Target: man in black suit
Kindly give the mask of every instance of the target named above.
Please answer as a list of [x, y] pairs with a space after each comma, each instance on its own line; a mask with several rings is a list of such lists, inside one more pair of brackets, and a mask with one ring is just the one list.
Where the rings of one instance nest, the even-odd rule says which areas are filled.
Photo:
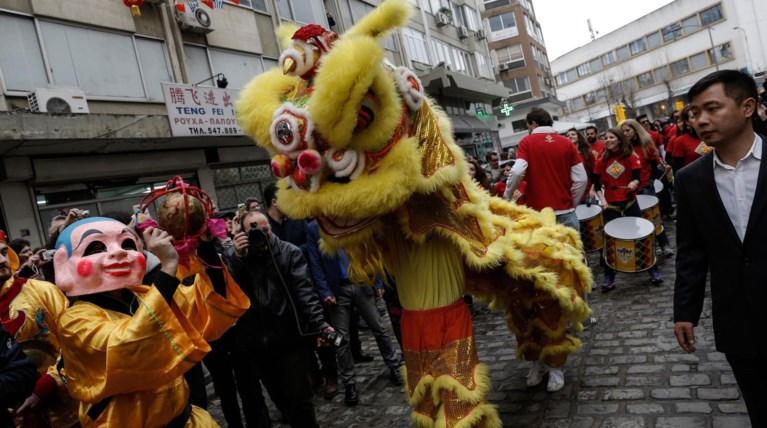
[[734, 70], [723, 70], [708, 75], [696, 83], [688, 93], [695, 130], [705, 143], [714, 150], [679, 171], [676, 178], [677, 200], [677, 253], [674, 304], [674, 332], [682, 349], [689, 353], [695, 351], [694, 326], [698, 323], [703, 306], [707, 272], [712, 273], [710, 277], [714, 335], [717, 350], [724, 353], [733, 370], [754, 427], [767, 427], [767, 393], [767, 342], [763, 334], [767, 319], [767, 223], [763, 217], [767, 202], [767, 162], [762, 162], [762, 155], [767, 148], [767, 137], [755, 134], [752, 122], [758, 100], [755, 82], [750, 76]]

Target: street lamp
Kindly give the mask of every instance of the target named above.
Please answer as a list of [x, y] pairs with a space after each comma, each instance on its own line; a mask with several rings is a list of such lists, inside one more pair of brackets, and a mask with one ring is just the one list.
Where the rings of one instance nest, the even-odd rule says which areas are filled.
[[750, 53], [750, 48], [747, 33], [742, 27], [738, 26], [732, 28], [735, 30], [739, 30], [743, 32], [743, 35], [745, 39], [746, 45], [747, 63], [747, 67], [750, 73], [751, 71], [751, 65], [752, 65]]

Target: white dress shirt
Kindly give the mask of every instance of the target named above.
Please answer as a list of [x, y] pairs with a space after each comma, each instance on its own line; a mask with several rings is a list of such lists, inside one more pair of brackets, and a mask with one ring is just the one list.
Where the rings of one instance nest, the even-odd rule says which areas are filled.
[[756, 134], [754, 142], [748, 153], [738, 161], [735, 167], [724, 164], [718, 157], [714, 149], [714, 176], [717, 189], [730, 219], [742, 243], [745, 236], [757, 184], [762, 154], [762, 139]]

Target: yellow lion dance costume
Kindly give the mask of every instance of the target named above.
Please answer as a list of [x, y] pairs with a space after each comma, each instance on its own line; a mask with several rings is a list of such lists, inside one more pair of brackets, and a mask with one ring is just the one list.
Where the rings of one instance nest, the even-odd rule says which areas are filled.
[[570, 323], [578, 330], [590, 311], [582, 296], [590, 290], [591, 275], [584, 263], [580, 239], [574, 230], [556, 224], [553, 210], [539, 212], [489, 196], [468, 177], [463, 151], [455, 144], [449, 119], [425, 94], [419, 80], [411, 70], [387, 63], [378, 40], [388, 31], [403, 26], [412, 12], [407, 0], [387, 0], [341, 37], [319, 26], [282, 26], [278, 32], [284, 50], [279, 67], [258, 76], [244, 89], [237, 104], [239, 123], [257, 143], [272, 153], [272, 172], [280, 178], [279, 207], [292, 218], [318, 218], [325, 252], [344, 249], [350, 259], [349, 276], [362, 283], [385, 269], [395, 277], [404, 313], [401, 321], [405, 361], [406, 392], [413, 407], [412, 420], [418, 427], [496, 427], [502, 425], [494, 407], [484, 401], [490, 386], [487, 367], [479, 363], [472, 333], [471, 317], [461, 297], [468, 292], [486, 300], [492, 307], [505, 309], [507, 324], [518, 340], [517, 356], [526, 360], [541, 360], [549, 366], [562, 366], [581, 343], [564, 332]]

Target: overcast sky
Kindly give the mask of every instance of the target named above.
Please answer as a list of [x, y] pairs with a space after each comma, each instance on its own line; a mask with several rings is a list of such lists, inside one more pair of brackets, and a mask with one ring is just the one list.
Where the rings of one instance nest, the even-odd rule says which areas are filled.
[[604, 35], [653, 11], [673, 1], [671, 0], [636, 0], [632, 1], [604, 0], [532, 0], [536, 16], [542, 28], [549, 59], [552, 61], [562, 55], [591, 41], [587, 20], [591, 19], [592, 28], [599, 33], [597, 37]]

